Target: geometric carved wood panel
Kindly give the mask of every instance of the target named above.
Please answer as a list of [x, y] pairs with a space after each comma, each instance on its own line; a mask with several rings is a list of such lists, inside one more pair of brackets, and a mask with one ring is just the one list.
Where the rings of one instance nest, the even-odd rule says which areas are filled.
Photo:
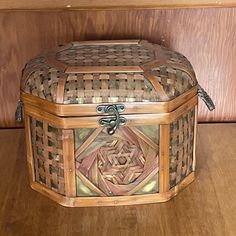
[[[133, 127], [119, 127], [113, 136], [107, 134], [106, 128], [99, 128], [93, 132], [75, 152], [76, 160], [77, 190], [77, 196], [113, 196], [151, 193], [158, 192], [158, 162], [159, 126], [147, 126], [144, 132], [141, 132], [140, 129]], [[78, 135], [80, 131], [78, 128], [74, 133]], [[88, 130], [81, 130], [83, 132], [88, 133]], [[151, 138], [147, 137], [149, 133]], [[156, 136], [154, 140], [154, 132]]]

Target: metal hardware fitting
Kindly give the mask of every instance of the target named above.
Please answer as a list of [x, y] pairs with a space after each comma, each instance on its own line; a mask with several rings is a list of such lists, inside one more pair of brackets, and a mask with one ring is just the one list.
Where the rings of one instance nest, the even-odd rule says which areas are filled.
[[215, 109], [215, 106], [212, 100], [205, 90], [199, 85], [198, 86], [198, 95], [203, 101], [211, 112], [212, 111]]
[[109, 135], [113, 135], [118, 127], [125, 124], [126, 123], [126, 119], [119, 114], [119, 113], [124, 111], [125, 107], [123, 104], [115, 104], [113, 105], [100, 105], [97, 107], [97, 111], [100, 115], [101, 114], [105, 113], [112, 114], [111, 116], [107, 116], [102, 118], [99, 120], [99, 124], [103, 127], [107, 127], [107, 132]]
[[17, 104], [17, 106], [15, 114], [15, 119], [17, 123], [21, 123], [23, 120], [23, 103], [20, 99]]

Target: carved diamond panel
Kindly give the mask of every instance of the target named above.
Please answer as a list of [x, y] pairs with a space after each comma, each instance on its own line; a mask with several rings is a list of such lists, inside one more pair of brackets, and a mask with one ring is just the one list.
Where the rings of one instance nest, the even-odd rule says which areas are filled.
[[[145, 187], [147, 184], [149, 186], [150, 192], [158, 192], [158, 140], [155, 142], [135, 127], [120, 127], [112, 137], [106, 133], [106, 129], [98, 128], [76, 151], [76, 174], [80, 184], [77, 183], [77, 196], [85, 196], [87, 191], [90, 194], [102, 196], [142, 194]], [[159, 130], [155, 129], [157, 133], [156, 137], [159, 137]], [[150, 181], [152, 185], [150, 189]]]

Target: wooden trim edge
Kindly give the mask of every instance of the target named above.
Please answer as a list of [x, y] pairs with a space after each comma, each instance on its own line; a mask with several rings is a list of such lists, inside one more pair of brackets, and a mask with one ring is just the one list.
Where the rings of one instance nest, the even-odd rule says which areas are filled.
[[131, 73], [141, 73], [144, 71], [138, 66], [68, 66], [66, 70], [65, 69], [65, 73], [70, 74], [70, 73], [75, 74], [84, 74], [101, 73], [124, 73], [122, 72]]
[[[43, 107], [43, 110], [52, 114], [63, 117], [70, 116], [78, 116], [83, 117], [81, 116], [97, 115], [96, 108], [99, 104], [59, 104], [51, 102], [21, 91], [21, 98], [23, 102], [26, 106], [31, 105], [37, 107], [41, 110]], [[197, 86], [193, 87], [193, 88], [174, 99], [167, 102], [144, 102], [126, 103], [122, 103], [125, 107], [125, 111], [121, 114], [135, 114], [158, 113], [167, 113], [173, 111], [185, 103], [197, 94]]]
[[77, 196], [76, 195], [76, 183], [75, 166], [74, 147], [74, 131], [72, 130], [62, 130], [62, 138], [63, 152], [64, 172], [65, 186], [65, 190], [66, 196], [71, 197]]
[[24, 115], [25, 134], [26, 146], [27, 165], [28, 167], [29, 179], [35, 181], [35, 175], [33, 159], [32, 141], [31, 136], [30, 116], [25, 112]]
[[[99, 127], [99, 119], [105, 116], [101, 116], [77, 117], [59, 117], [49, 113], [39, 108], [29, 105], [25, 105], [25, 111], [29, 114], [36, 118], [41, 119], [59, 128], [69, 129], [82, 127], [85, 128], [94, 128]], [[133, 126], [147, 124], [169, 124], [197, 104], [198, 98], [196, 95], [184, 104], [173, 111], [169, 113], [155, 114], [134, 114], [122, 115], [127, 119], [126, 125]]]
[[160, 125], [160, 144], [159, 153], [160, 161], [159, 166], [160, 164], [159, 181], [159, 187], [160, 193], [168, 192], [169, 188], [170, 188], [169, 179], [169, 155], [170, 137], [170, 124], [166, 125]]
[[31, 188], [47, 197], [61, 205], [67, 207], [82, 207], [105, 206], [114, 206], [135, 205], [142, 204], [159, 203], [168, 201], [175, 196], [187, 186], [194, 181], [195, 177], [195, 172], [190, 173], [183, 181], [165, 193], [161, 193], [142, 195], [125, 196], [111, 197], [78, 197], [72, 198], [66, 197], [55, 192], [36, 182], [32, 181], [31, 184]]
[[115, 45], [126, 44], [131, 45], [129, 44], [138, 45], [140, 41], [140, 39], [128, 39], [126, 40], [100, 40], [84, 41], [74, 41], [72, 42], [73, 46], [88, 45]]

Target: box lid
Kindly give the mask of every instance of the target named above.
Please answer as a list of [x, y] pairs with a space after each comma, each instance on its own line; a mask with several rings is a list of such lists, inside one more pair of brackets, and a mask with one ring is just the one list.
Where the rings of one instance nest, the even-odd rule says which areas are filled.
[[182, 102], [197, 93], [197, 81], [192, 67], [189, 61], [181, 54], [159, 45], [150, 43], [143, 40], [118, 40], [114, 41], [92, 41], [74, 42], [57, 48], [49, 52], [32, 59], [26, 65], [23, 71], [21, 86], [22, 94], [30, 101], [29, 95], [33, 95], [38, 102], [44, 100], [50, 104], [67, 105], [73, 107], [80, 105], [84, 106], [86, 104], [88, 108], [98, 104], [102, 104], [124, 103], [129, 107], [137, 110], [137, 107], [157, 103], [162, 107], [167, 103], [176, 99], [181, 96]]

